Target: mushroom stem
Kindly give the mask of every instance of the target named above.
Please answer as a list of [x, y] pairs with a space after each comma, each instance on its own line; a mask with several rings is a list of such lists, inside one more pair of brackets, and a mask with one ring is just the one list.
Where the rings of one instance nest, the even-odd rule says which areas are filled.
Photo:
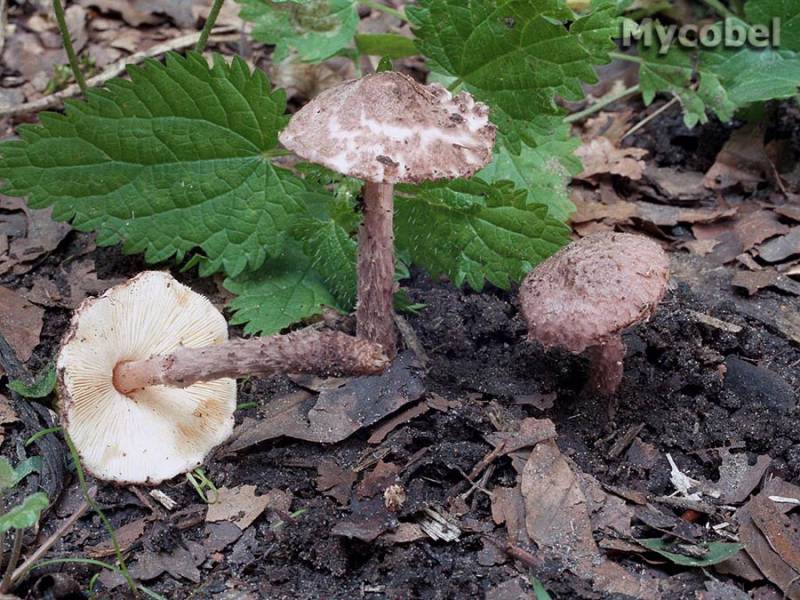
[[614, 395], [623, 377], [623, 363], [626, 351], [626, 347], [620, 335], [616, 335], [606, 339], [604, 343], [592, 346], [587, 351], [590, 359], [589, 376], [586, 386], [588, 390], [606, 396]]
[[393, 221], [393, 184], [367, 182], [364, 187], [363, 221], [359, 233], [358, 256], [358, 280], [357, 331], [358, 337], [382, 345], [389, 360], [396, 356], [396, 334], [394, 320], [395, 263]]
[[283, 335], [229, 341], [221, 344], [197, 348], [181, 347], [171, 354], [154, 356], [148, 359], [118, 363], [114, 369], [113, 384], [120, 393], [127, 394], [152, 385], [164, 385], [174, 387], [187, 387], [195, 383], [229, 377], [234, 378], [256, 375], [270, 375], [280, 373], [311, 373], [325, 376], [375, 374], [386, 368], [388, 361], [381, 346], [340, 332], [299, 331]]

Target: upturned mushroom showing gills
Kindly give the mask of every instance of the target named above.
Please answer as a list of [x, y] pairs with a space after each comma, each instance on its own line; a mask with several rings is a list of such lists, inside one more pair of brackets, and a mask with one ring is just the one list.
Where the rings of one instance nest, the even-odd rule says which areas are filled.
[[164, 272], [145, 272], [95, 298], [87, 300], [76, 310], [57, 359], [58, 386], [61, 422], [74, 443], [88, 471], [99, 478], [118, 482], [155, 484], [197, 467], [214, 447], [227, 439], [232, 431], [236, 401], [236, 377], [291, 372], [321, 374], [369, 374], [381, 371], [389, 363], [380, 346], [336, 331], [300, 331], [286, 335], [229, 341], [227, 324], [222, 314], [206, 299]]
[[382, 345], [391, 359], [396, 354], [396, 337], [393, 308], [395, 262], [393, 224], [393, 184], [469, 177], [491, 161], [496, 129], [488, 120], [489, 107], [477, 102], [466, 92], [453, 95], [438, 84], [422, 85], [406, 75], [395, 72], [382, 72], [341, 84], [322, 93], [297, 112], [280, 135], [280, 141], [300, 157], [327, 167], [339, 173], [364, 180], [363, 201], [363, 220], [359, 233], [357, 327], [358, 336]]
[[537, 266], [523, 281], [519, 294], [521, 310], [528, 326], [528, 340], [540, 342], [545, 348], [560, 347], [574, 353], [589, 351], [590, 369], [586, 390], [604, 395], [614, 395], [623, 377], [623, 364], [626, 348], [621, 336], [625, 329], [650, 317], [665, 294], [669, 277], [669, 259], [659, 244], [643, 236], [620, 233], [602, 233], [588, 236], [569, 245]]

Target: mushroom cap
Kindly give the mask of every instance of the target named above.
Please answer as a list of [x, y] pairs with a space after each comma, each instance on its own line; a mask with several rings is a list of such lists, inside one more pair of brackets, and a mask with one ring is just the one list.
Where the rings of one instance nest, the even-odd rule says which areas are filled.
[[194, 384], [183, 389], [155, 385], [123, 396], [112, 383], [114, 367], [120, 362], [145, 359], [154, 355], [172, 352], [180, 346], [201, 347], [224, 342], [228, 337], [227, 324], [222, 314], [204, 297], [178, 282], [168, 273], [151, 271], [142, 273], [96, 298], [88, 299], [76, 310], [57, 359], [61, 422], [74, 443], [86, 469], [96, 477], [117, 482], [155, 484], [197, 467], [212, 448], [227, 439], [232, 432], [236, 402], [236, 383], [232, 378]]
[[601, 233], [588, 236], [567, 246], [537, 266], [524, 280], [519, 291], [521, 310], [528, 325], [530, 340], [539, 342], [547, 348], [557, 346], [575, 353], [583, 352], [587, 347], [599, 345], [631, 325], [649, 318], [665, 293], [669, 277], [669, 259], [659, 244], [643, 236], [621, 233]]
[[469, 177], [491, 161], [496, 129], [488, 120], [489, 109], [486, 105], [475, 102], [469, 93], [462, 92], [454, 96], [439, 84], [421, 85], [407, 75], [397, 72], [381, 72], [344, 83], [323, 92], [298, 111], [280, 135], [280, 140], [286, 147], [305, 159], [325, 166], [339, 173], [376, 183], [412, 183], [429, 180]]

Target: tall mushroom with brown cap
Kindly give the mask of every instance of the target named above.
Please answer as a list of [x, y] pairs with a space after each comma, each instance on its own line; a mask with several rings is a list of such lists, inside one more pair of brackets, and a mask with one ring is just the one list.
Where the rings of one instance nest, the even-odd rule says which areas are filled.
[[496, 129], [488, 120], [489, 109], [464, 92], [454, 96], [439, 84], [422, 85], [402, 73], [382, 72], [341, 84], [322, 93], [297, 112], [280, 135], [280, 141], [299, 156], [345, 175], [365, 180], [363, 196], [363, 221], [359, 232], [357, 336], [382, 344], [391, 359], [396, 354], [396, 338], [393, 315], [394, 273], [393, 184], [469, 177], [491, 161]]
[[590, 371], [587, 389], [605, 395], [612, 395], [620, 384], [623, 374], [623, 362], [626, 349], [621, 334], [625, 329], [650, 317], [666, 291], [669, 275], [669, 259], [659, 244], [643, 236], [620, 233], [603, 233], [588, 236], [569, 245], [537, 266], [523, 281], [519, 294], [521, 309], [528, 326], [530, 340], [539, 342], [547, 348], [560, 347], [576, 354], [589, 349]]
[[281, 336], [228, 341], [227, 321], [209, 300], [162, 272], [145, 272], [95, 298], [87, 300], [76, 310], [57, 359], [61, 422], [74, 443], [88, 471], [99, 478], [126, 483], [157, 483], [199, 466], [212, 448], [226, 440], [232, 431], [236, 397], [235, 377], [283, 372], [326, 374], [367, 374], [379, 372], [389, 363], [379, 345], [337, 332], [301, 331]]

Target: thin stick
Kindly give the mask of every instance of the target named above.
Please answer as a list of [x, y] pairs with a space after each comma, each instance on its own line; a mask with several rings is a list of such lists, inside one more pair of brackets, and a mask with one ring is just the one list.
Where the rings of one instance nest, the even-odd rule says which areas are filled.
[[591, 106], [584, 110], [570, 115], [563, 120], [567, 123], [574, 123], [594, 114], [600, 111], [606, 107], [626, 97], [640, 92], [640, 87], [638, 84], [616, 93], [608, 95], [599, 100]]
[[64, 9], [61, 0], [53, 0], [53, 6], [66, 53], [75, 79], [82, 93], [85, 95], [88, 89], [86, 81], [83, 74], [80, 69], [79, 63], [72, 43], [70, 34], [67, 26]]
[[22, 548], [24, 536], [24, 529], [16, 529], [12, 550], [0, 586], [0, 593], [6, 593], [10, 588], [13, 573], [20, 556]]
[[224, 0], [214, 0], [214, 2], [201, 32], [200, 31], [200, 36], [195, 47], [195, 51], [199, 53], [203, 52], [206, 46], [211, 31], [214, 26], [224, 3]]
[[142, 360], [119, 363], [114, 369], [113, 384], [120, 393], [127, 394], [155, 385], [165, 385], [173, 387], [187, 387], [197, 382], [257, 375], [271, 375], [279, 373], [309, 373], [319, 375], [361, 375], [379, 373], [389, 364], [380, 345], [339, 332], [327, 331], [297, 331], [290, 334], [230, 341], [221, 344], [196, 348], [182, 347], [170, 354], [157, 356]]
[[[11, 577], [11, 583], [16, 584], [25, 576], [27, 571], [63, 537], [87, 511], [90, 507], [88, 502], [84, 501], [72, 515], [25, 560], [19, 567], [15, 569]], [[92, 488], [89, 493], [93, 495], [96, 489]]]
[[619, 52], [609, 52], [609, 58], [616, 59], [641, 64], [645, 61], [641, 57]]
[[630, 135], [638, 131], [678, 102], [679, 102], [679, 98], [676, 95], [673, 99], [666, 103], [664, 105], [628, 130], [620, 139], [620, 141]]
[[388, 15], [393, 16], [402, 21], [407, 21], [407, 17], [403, 11], [390, 7], [373, 0], [358, 0], [358, 3], [377, 11], [382, 12]]
[[1, 57], [4, 49], [6, 33], [5, 32], [7, 24], [7, 0], [0, 0], [0, 55]]
[[[200, 31], [167, 41], [114, 63], [101, 73], [91, 78], [87, 82], [88, 88], [97, 87], [122, 74], [128, 66], [139, 64], [150, 58], [154, 58], [171, 51], [194, 46], [200, 37]], [[59, 92], [31, 102], [1, 110], [0, 117], [22, 115], [49, 109], [59, 106], [64, 100], [75, 97], [81, 93], [80, 87], [76, 84], [72, 84]], [[229, 26], [220, 26], [214, 30], [214, 41], [222, 41], [227, 40], [228, 36], [216, 37], [222, 34], [229, 34], [235, 30]], [[238, 33], [233, 37], [238, 40]]]

